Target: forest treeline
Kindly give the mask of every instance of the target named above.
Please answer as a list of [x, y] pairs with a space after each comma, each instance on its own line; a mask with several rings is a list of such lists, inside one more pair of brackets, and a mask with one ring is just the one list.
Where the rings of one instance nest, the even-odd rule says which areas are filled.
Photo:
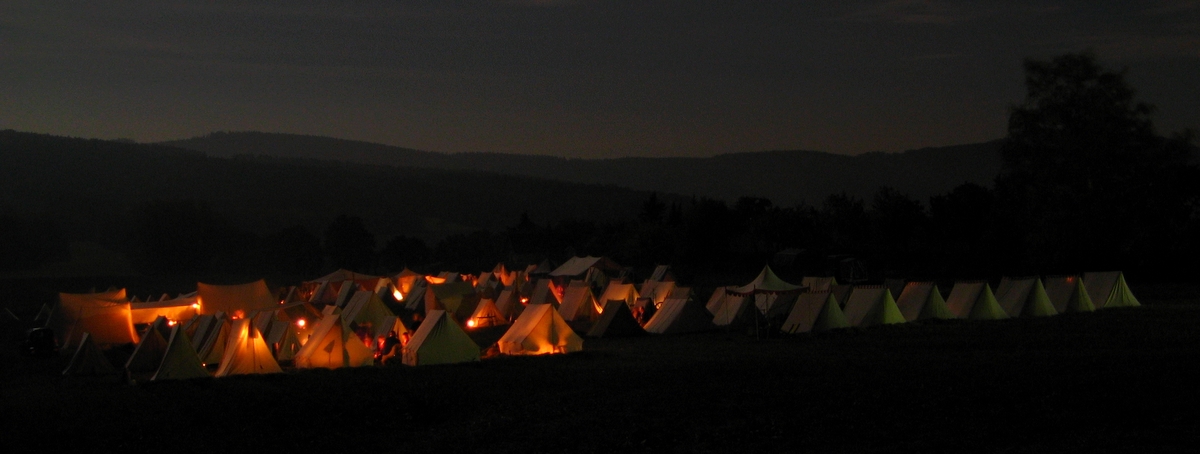
[[[752, 274], [771, 261], [786, 274], [838, 274], [848, 259], [860, 265], [867, 278], [956, 279], [1120, 269], [1142, 280], [1176, 281], [1190, 277], [1188, 264], [1200, 250], [1200, 179], [1190, 132], [1159, 136], [1150, 119], [1154, 108], [1138, 101], [1121, 72], [1102, 68], [1093, 54], [1081, 53], [1025, 63], [1027, 98], [1011, 108], [1008, 135], [1000, 145], [1002, 168], [992, 187], [970, 183], [922, 200], [885, 185], [866, 198], [840, 193], [811, 204], [777, 205], [767, 198], [748, 196], [731, 201], [627, 190], [612, 186], [578, 185], [489, 174], [319, 163], [268, 158], [217, 159], [178, 149], [130, 150], [122, 147], [154, 147], [3, 132], [0, 141], [6, 148], [21, 140], [53, 142], [72, 164], [39, 173], [36, 162], [4, 175], [3, 187], [26, 205], [6, 206], [0, 220], [8, 269], [27, 267], [62, 257], [64, 238], [102, 240], [128, 255], [137, 270], [150, 275], [250, 275], [308, 278], [339, 267], [377, 274], [401, 270], [479, 272], [504, 261], [515, 267], [547, 259], [559, 263], [574, 255], [606, 255], [642, 274], [659, 264], [671, 264], [682, 279]], [[72, 187], [71, 176], [103, 164], [104, 169], [122, 169], [112, 185], [93, 178], [91, 186]], [[436, 223], [454, 224], [457, 231], [434, 240], [419, 233]], [[158, 191], [143, 199], [115, 197], [130, 186]], [[72, 215], [55, 217], [50, 205], [56, 196]], [[137, 201], [122, 208], [114, 199]], [[38, 199], [38, 190], [56, 195]]]

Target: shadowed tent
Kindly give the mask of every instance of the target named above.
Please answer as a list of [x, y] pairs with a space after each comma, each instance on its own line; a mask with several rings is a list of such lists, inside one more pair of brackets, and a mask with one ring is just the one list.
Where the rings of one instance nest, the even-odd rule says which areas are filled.
[[[728, 326], [749, 321], [748, 318], [756, 315], [748, 312], [747, 308], [754, 305], [761, 314], [771, 313], [770, 309], [780, 295], [792, 295], [802, 292], [806, 287], [789, 283], [781, 279], [772, 271], [768, 265], [763, 268], [755, 279], [744, 285], [737, 287], [726, 287], [727, 297], [722, 300], [721, 305], [714, 314], [713, 323], [718, 326]], [[786, 315], [786, 311], [776, 311]]]
[[646, 332], [658, 334], [679, 334], [708, 331], [715, 328], [712, 315], [700, 302], [690, 298], [670, 298], [665, 300], [651, 319], [643, 326]]
[[234, 285], [216, 285], [201, 283], [197, 283], [197, 292], [199, 297], [200, 309], [197, 311], [201, 314], [213, 314], [220, 312], [242, 317], [247, 316], [257, 311], [262, 310], [274, 309], [278, 304], [275, 296], [268, 288], [264, 279], [249, 283]]
[[1002, 309], [1011, 317], [1036, 317], [1056, 315], [1057, 313], [1047, 294], [1040, 278], [1036, 277], [1012, 278], [1006, 277], [1002, 278], [997, 288], [995, 296]]
[[561, 303], [561, 298], [556, 288], [550, 279], [539, 279], [534, 286], [528, 302], [529, 305], [540, 304], [550, 304], [557, 308]]
[[947, 299], [947, 306], [956, 318], [975, 320], [986, 320], [1007, 319], [1008, 315], [996, 300], [989, 285], [986, 281], [961, 281], [956, 283]]
[[668, 298], [675, 287], [676, 282], [670, 281], [665, 282], [651, 281], [645, 281], [639, 292], [639, 298], [649, 298], [656, 306], [659, 305]]
[[504, 289], [498, 296], [495, 303], [497, 308], [503, 317], [509, 320], [515, 319], [523, 311], [524, 307], [520, 300], [520, 297], [515, 289]]
[[582, 350], [583, 340], [575, 333], [552, 305], [546, 304], [534, 304], [529, 306], [504, 334], [497, 343], [501, 352], [510, 355], [533, 355], [576, 352]]
[[406, 310], [413, 311], [423, 311], [426, 307], [426, 294], [428, 291], [428, 284], [422, 279], [415, 284], [410, 292], [404, 295], [404, 298], [401, 302]]
[[281, 373], [282, 370], [260, 332], [246, 319], [235, 320], [232, 326], [230, 339], [220, 366], [213, 376], [220, 377], [232, 375]]
[[838, 285], [835, 277], [806, 276], [801, 279], [801, 286], [807, 287], [811, 291], [827, 291], [832, 289], [832, 287]]
[[854, 285], [832, 285], [829, 290], [833, 295], [838, 304], [844, 308], [850, 296], [854, 289]]
[[638, 324], [629, 307], [623, 300], [610, 300], [605, 305], [604, 309], [585, 336], [596, 338], [637, 336], [645, 334], [645, 330]]
[[302, 347], [302, 342], [295, 322], [290, 322], [286, 323], [276, 323], [271, 326], [271, 330], [266, 337], [266, 341], [272, 348], [275, 353], [275, 357], [277, 361], [291, 361]]
[[828, 290], [819, 292], [807, 292], [799, 295], [796, 301], [781, 328], [783, 332], [791, 334], [810, 332], [823, 332], [838, 328], [845, 328], [850, 326], [845, 316], [833, 295]]
[[934, 319], [951, 319], [955, 317], [948, 307], [937, 286], [934, 282], [909, 282], [904, 288], [896, 302], [901, 313], [907, 321]]
[[214, 324], [205, 337], [199, 342], [194, 342], [193, 345], [199, 345], [198, 354], [202, 363], [207, 364], [217, 364], [223, 358], [226, 345], [229, 337], [230, 327], [230, 321], [222, 314], [215, 318]]
[[444, 310], [431, 310], [413, 336], [403, 348], [402, 353], [403, 364], [410, 366], [444, 364], [480, 361], [480, 348]]
[[471, 309], [465, 313], [469, 315], [473, 310], [478, 298], [472, 284], [468, 282], [449, 282], [441, 284], [429, 284], [428, 289], [425, 294], [426, 311], [437, 310], [445, 310], [458, 315], [465, 302]]
[[564, 319], [568, 321], [587, 320], [595, 320], [599, 315], [601, 311], [599, 305], [592, 292], [590, 287], [586, 285], [580, 286], [569, 286], [564, 293], [563, 301], [558, 310]]
[[669, 265], [657, 265], [647, 280], [650, 281], [657, 281], [662, 282], [675, 281], [675, 277]]
[[90, 333], [85, 332], [82, 336], [79, 345], [62, 374], [72, 376], [116, 375], [117, 371], [91, 339]]
[[144, 377], [148, 378], [157, 371], [167, 350], [168, 340], [161, 334], [163, 330], [157, 329], [154, 325], [165, 324], [165, 318], [160, 317], [151, 326], [142, 337], [132, 354], [128, 359], [125, 365], [125, 369], [129, 376], [136, 379]]
[[1046, 293], [1057, 313], [1080, 312], [1090, 312], [1096, 310], [1081, 279], [1077, 276], [1047, 276], [1044, 281]]
[[720, 309], [723, 304], [725, 299], [728, 294], [727, 292], [731, 287], [717, 287], [707, 302], [705, 306], [710, 313], [715, 315]]
[[45, 326], [53, 329], [60, 348], [69, 349], [74, 348], [84, 332], [90, 333], [93, 342], [100, 346], [106, 346], [139, 342], [131, 320], [130, 304], [126, 299], [126, 293], [124, 289], [105, 292], [81, 294], [59, 293], [58, 301], [48, 318]]
[[755, 306], [759, 312], [768, 318], [786, 317], [790, 312], [799, 294], [800, 293], [785, 293], [781, 294], [759, 294], [753, 296]]
[[343, 318], [360, 326], [368, 326], [373, 333], [379, 327], [384, 325], [387, 318], [396, 316], [383, 302], [375, 292], [367, 290], [361, 290], [356, 292], [344, 308], [342, 314]]
[[381, 325], [376, 326], [372, 334], [375, 338], [382, 337], [386, 337], [393, 331], [398, 337], [410, 331], [406, 325], [402, 322], [398, 316], [390, 316], [385, 318]]
[[898, 278], [889, 278], [884, 280], [883, 286], [889, 289], [893, 296], [894, 296], [898, 299], [899, 296], [903, 291], [908, 281], [906, 279]]
[[906, 323], [905, 319], [888, 289], [883, 286], [856, 286], [850, 296], [845, 306], [844, 312], [849, 326], [864, 327], [887, 324]]
[[1085, 287], [1090, 298], [1096, 309], [1116, 307], [1133, 307], [1140, 306], [1139, 301], [1134, 297], [1121, 271], [1112, 271], [1110, 272], [1089, 272], [1084, 274], [1083, 279]]
[[475, 312], [466, 320], [466, 328], [471, 329], [505, 325], [509, 324], [508, 318], [503, 315], [493, 301], [489, 299], [482, 299], [476, 307]]
[[202, 378], [210, 376], [197, 355], [196, 351], [188, 340], [188, 338], [179, 325], [172, 328], [166, 348], [160, 363], [151, 379], [152, 381], [165, 380]]
[[731, 326], [748, 322], [747, 319], [755, 315], [750, 308], [754, 306], [752, 297], [745, 295], [735, 294], [729, 293], [722, 299], [721, 304], [713, 315], [712, 323], [717, 326]]

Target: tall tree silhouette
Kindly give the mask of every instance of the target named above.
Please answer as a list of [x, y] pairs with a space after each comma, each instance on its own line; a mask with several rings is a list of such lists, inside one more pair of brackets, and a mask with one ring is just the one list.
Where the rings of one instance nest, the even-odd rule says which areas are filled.
[[1091, 52], [1064, 54], [1049, 61], [1026, 60], [1024, 64], [1027, 94], [1023, 103], [1011, 109], [1007, 137], [1002, 147], [1003, 169], [997, 180], [997, 194], [1004, 208], [1003, 220], [1025, 233], [1017, 240], [1023, 243], [1030, 271], [1044, 267], [1098, 267], [1127, 266], [1151, 250], [1164, 246], [1152, 244], [1179, 231], [1190, 215], [1186, 201], [1195, 196], [1195, 186], [1187, 180], [1196, 170], [1188, 164], [1191, 149], [1187, 135], [1169, 139], [1157, 135], [1150, 118], [1154, 106], [1135, 100], [1135, 90], [1125, 81], [1124, 72], [1103, 68]]

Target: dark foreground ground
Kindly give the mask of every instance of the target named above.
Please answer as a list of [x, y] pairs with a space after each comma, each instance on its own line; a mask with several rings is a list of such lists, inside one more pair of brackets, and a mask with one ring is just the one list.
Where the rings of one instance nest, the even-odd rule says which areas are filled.
[[1192, 296], [1140, 293], [1145, 307], [1001, 322], [937, 322], [758, 340], [739, 332], [585, 341], [585, 352], [563, 356], [489, 359], [477, 364], [413, 368], [384, 367], [158, 383], [132, 386], [106, 381], [71, 379], [58, 375], [66, 359], [31, 360], [17, 357], [11, 335], [1, 347], [0, 400], [4, 422], [0, 432], [6, 451], [99, 452], [497, 452], [1036, 452], [1186, 452], [1200, 449], [1200, 303]]

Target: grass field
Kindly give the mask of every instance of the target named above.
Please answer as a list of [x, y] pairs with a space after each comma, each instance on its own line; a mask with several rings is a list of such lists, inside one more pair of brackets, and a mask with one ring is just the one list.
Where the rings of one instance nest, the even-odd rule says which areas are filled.
[[[573, 452], [1189, 452], [1200, 448], [1200, 348], [1200, 305], [1191, 291], [1143, 291], [1133, 288], [1146, 306], [1046, 318], [987, 322], [943, 321], [757, 340], [739, 331], [695, 335], [585, 340], [584, 352], [563, 356], [494, 358], [466, 365], [293, 371], [286, 374], [130, 385], [60, 376], [65, 359], [29, 359], [16, 356], [17, 325], [7, 323], [1, 356], [0, 399], [5, 420], [0, 436], [14, 451], [87, 452], [239, 452]], [[500, 336], [497, 332], [477, 334], [483, 344]]]

